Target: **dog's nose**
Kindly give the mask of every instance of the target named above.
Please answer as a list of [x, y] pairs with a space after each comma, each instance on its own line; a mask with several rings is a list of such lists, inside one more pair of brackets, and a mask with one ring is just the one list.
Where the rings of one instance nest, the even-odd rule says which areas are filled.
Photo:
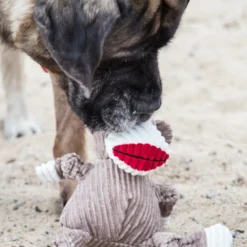
[[138, 114], [137, 123], [143, 123], [149, 120], [152, 115], [153, 114]]
[[155, 99], [150, 99], [150, 100], [147, 98], [144, 99], [140, 98], [136, 105], [135, 103], [134, 110], [135, 114], [151, 114], [159, 109], [161, 105], [161, 98], [159, 97]]

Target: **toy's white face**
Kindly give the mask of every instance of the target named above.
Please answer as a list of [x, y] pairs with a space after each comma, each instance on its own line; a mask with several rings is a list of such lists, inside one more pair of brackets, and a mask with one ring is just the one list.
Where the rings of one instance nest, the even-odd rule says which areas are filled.
[[111, 159], [122, 169], [129, 173], [133, 175], [146, 175], [150, 172], [161, 166], [166, 162], [169, 157], [169, 144], [165, 140], [165, 139], [157, 129], [155, 125], [150, 121], [139, 125], [138, 125], [127, 131], [122, 133], [111, 133], [105, 140], [106, 151]]

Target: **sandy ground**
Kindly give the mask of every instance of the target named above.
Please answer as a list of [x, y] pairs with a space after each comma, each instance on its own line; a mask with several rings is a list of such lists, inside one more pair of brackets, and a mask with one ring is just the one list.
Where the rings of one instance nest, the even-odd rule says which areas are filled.
[[[171, 230], [184, 233], [220, 222], [226, 225], [235, 233], [236, 237], [234, 246], [241, 247], [247, 246], [247, 111], [247, 72], [246, 68], [247, 60], [247, 2], [243, 0], [234, 1], [226, 0], [192, 1], [176, 38], [171, 45], [160, 52], [160, 67], [164, 84], [164, 97], [163, 106], [155, 118], [168, 120], [174, 130], [173, 155], [170, 164], [154, 175], [154, 179], [173, 184], [180, 190], [182, 197], [174, 210], [170, 226]], [[46, 129], [42, 134], [9, 141], [4, 140], [1, 130], [0, 137], [0, 246], [13, 247], [29, 246], [44, 247], [51, 246], [55, 234], [60, 230], [58, 221], [61, 207], [57, 186], [41, 184], [34, 172], [34, 166], [52, 158], [52, 148], [55, 131], [54, 124], [53, 99], [50, 81], [38, 66], [27, 60], [26, 65], [29, 106]], [[0, 93], [0, 120], [4, 118], [4, 94], [1, 88]], [[90, 157], [93, 158], [92, 145], [88, 149]]]

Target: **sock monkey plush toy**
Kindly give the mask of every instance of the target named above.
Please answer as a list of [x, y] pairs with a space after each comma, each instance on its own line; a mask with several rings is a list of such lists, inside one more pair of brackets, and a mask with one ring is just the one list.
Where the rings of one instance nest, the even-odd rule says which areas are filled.
[[37, 167], [36, 171], [40, 178], [46, 181], [58, 181], [63, 178], [76, 179], [79, 183], [74, 193], [63, 210], [60, 220], [62, 228], [61, 234], [56, 238], [55, 245], [59, 247], [184, 247], [230, 247], [232, 240], [231, 232], [223, 225], [216, 225], [188, 236], [179, 236], [175, 234], [162, 231], [164, 222], [161, 220], [169, 217], [178, 197], [177, 191], [166, 185], [159, 185], [152, 183], [147, 175], [152, 171], [165, 164], [169, 156], [169, 144], [172, 138], [170, 127], [163, 122], [149, 122], [136, 126], [123, 133], [112, 133], [98, 132], [94, 133], [98, 163], [94, 165], [85, 163], [75, 154], [70, 154]]

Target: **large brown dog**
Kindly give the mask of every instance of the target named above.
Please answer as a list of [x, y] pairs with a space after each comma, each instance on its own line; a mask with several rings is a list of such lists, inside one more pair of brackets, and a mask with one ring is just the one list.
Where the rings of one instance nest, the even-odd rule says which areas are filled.
[[93, 131], [101, 129], [106, 130], [121, 131], [139, 122], [147, 120], [160, 106], [162, 89], [157, 60], [158, 49], [166, 45], [173, 36], [180, 22], [181, 17], [187, 5], [190, 0], [14, 0], [0, 0], [0, 40], [2, 44], [2, 70], [7, 96], [7, 115], [5, 121], [5, 134], [7, 138], [24, 135], [27, 133], [40, 131], [39, 127], [31, 117], [27, 110], [22, 91], [23, 80], [22, 72], [21, 52], [25, 52], [39, 64], [48, 69], [53, 83], [55, 101], [57, 132], [54, 149], [55, 158], [74, 151], [83, 157], [84, 123]]

